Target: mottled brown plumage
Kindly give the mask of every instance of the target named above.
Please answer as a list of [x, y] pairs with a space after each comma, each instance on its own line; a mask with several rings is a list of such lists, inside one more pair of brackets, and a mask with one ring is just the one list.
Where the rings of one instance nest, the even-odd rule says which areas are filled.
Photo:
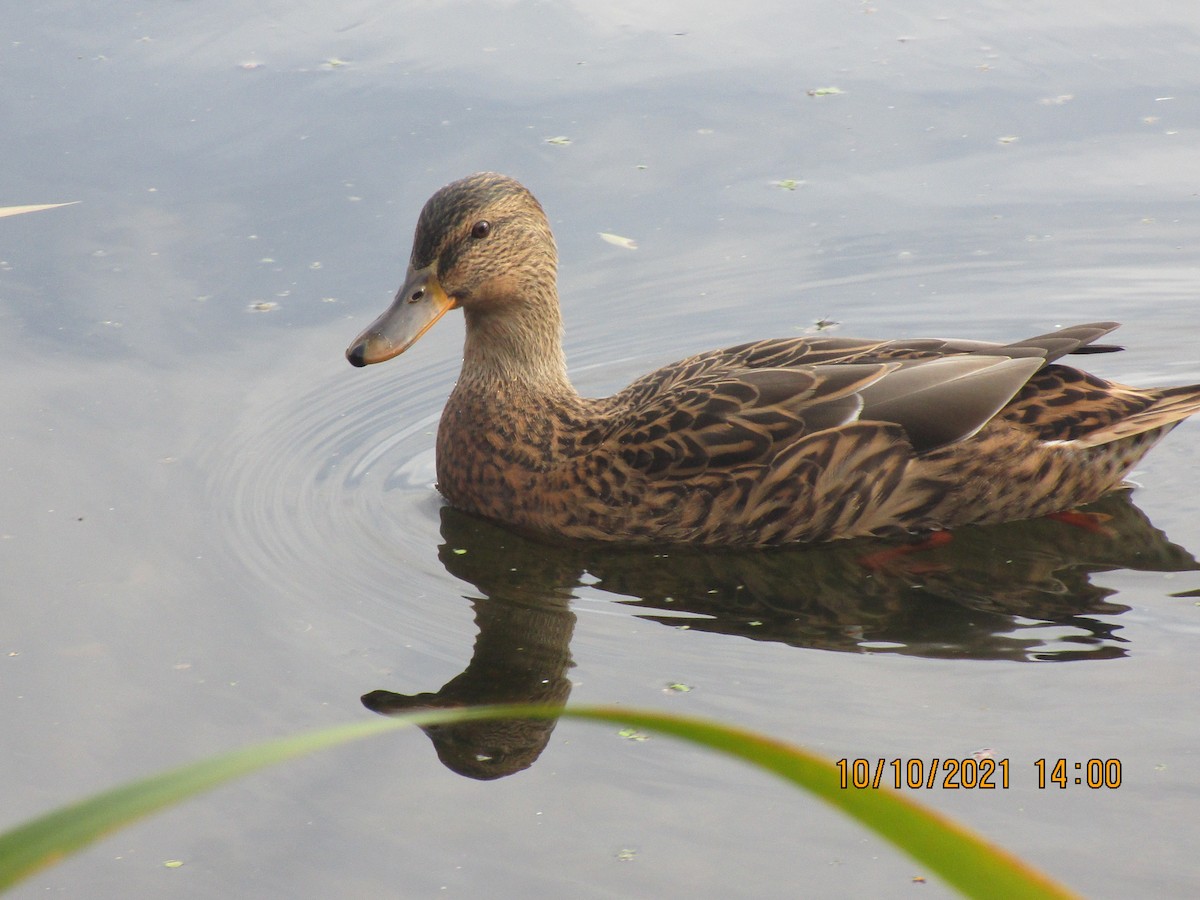
[[346, 355], [358, 367], [399, 355], [451, 307], [464, 309], [466, 334], [462, 372], [443, 413], [437, 439], [438, 488], [453, 506], [516, 526], [554, 536], [611, 541], [762, 546], [936, 529], [1041, 516], [1093, 501], [1115, 487], [1146, 451], [1182, 419], [1200, 409], [1200, 385], [1155, 389], [1126, 388], [1056, 362], [1063, 355], [1120, 349], [1092, 343], [1118, 325], [1108, 322], [1077, 326], [1010, 344], [934, 339], [882, 341], [819, 337], [766, 340], [705, 353], [662, 367], [607, 399], [582, 399], [569, 383], [562, 351], [554, 242], [544, 212], [530, 193], [512, 178], [485, 172], [448, 185], [427, 201], [418, 222], [407, 278], [392, 307], [355, 340]]

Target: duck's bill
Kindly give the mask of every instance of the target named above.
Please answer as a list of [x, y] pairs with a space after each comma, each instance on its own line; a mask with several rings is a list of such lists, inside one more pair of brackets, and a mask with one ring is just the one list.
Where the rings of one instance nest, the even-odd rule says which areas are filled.
[[406, 279], [390, 307], [354, 340], [346, 352], [346, 357], [352, 365], [360, 367], [388, 360], [404, 352], [450, 309], [456, 305], [454, 300], [446, 294], [437, 277], [434, 264], [421, 269], [409, 268]]

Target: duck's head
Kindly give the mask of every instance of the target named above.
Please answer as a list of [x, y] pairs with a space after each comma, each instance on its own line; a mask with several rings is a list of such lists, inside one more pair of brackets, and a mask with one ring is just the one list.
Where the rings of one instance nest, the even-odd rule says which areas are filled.
[[450, 309], [461, 307], [468, 318], [468, 332], [496, 330], [493, 323], [510, 332], [512, 323], [550, 318], [557, 324], [558, 313], [555, 280], [557, 261], [555, 246], [545, 214], [534, 196], [516, 180], [496, 173], [479, 173], [449, 184], [435, 193], [426, 203], [417, 222], [407, 275], [391, 306], [353, 341], [345, 354], [352, 365], [361, 366], [381, 362], [403, 353]]

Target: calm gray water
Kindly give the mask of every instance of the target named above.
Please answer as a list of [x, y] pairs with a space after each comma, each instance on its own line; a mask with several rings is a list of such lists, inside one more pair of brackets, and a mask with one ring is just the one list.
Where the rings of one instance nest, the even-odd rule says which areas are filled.
[[[366, 717], [425, 692], [429, 702], [542, 690], [573, 703], [622, 703], [717, 717], [845, 758], [926, 759], [990, 754], [1011, 761], [1008, 790], [911, 792], [1088, 895], [1195, 894], [1200, 888], [1200, 732], [1193, 651], [1200, 638], [1200, 502], [1195, 491], [1200, 422], [1184, 423], [1140, 467], [1133, 503], [1114, 499], [1101, 533], [1045, 521], [963, 534], [924, 571], [865, 577], [847, 550], [697, 557], [547, 548], [444, 511], [433, 488], [433, 429], [458, 367], [462, 319], [449, 317], [400, 360], [352, 371], [341, 351], [396, 290], [419, 206], [442, 183], [483, 168], [519, 176], [543, 201], [558, 235], [569, 361], [581, 391], [605, 394], [655, 366], [702, 349], [836, 323], [839, 335], [1018, 338], [1072, 323], [1115, 318], [1126, 353], [1084, 360], [1097, 373], [1142, 385], [1200, 381], [1200, 209], [1197, 205], [1200, 14], [1186, 4], [911, 6], [907, 14], [868, 4], [335, 3], [331, 4], [32, 4], [6, 12], [0, 102], [5, 118], [0, 205], [79, 201], [79, 205], [0, 221], [0, 548], [5, 626], [0, 632], [0, 827], [123, 780], [273, 736]], [[514, 754], [511, 775], [484, 782], [454, 773], [418, 731], [341, 749], [245, 780], [122, 832], [18, 889], [15, 896], [321, 897], [945, 895], [918, 866], [817, 802], [732, 762], [659, 739], [631, 741], [603, 728], [564, 721]], [[1120, 789], [1038, 789], [1034, 760], [1120, 759]], [[459, 763], [490, 754], [489, 735], [464, 736]], [[603, 242], [600, 231], [635, 239], [636, 251]]]

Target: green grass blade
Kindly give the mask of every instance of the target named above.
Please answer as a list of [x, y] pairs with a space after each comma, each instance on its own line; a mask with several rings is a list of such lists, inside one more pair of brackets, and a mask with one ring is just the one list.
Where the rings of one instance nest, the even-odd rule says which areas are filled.
[[397, 723], [386, 720], [374, 720], [319, 731], [257, 745], [217, 756], [114, 788], [27, 822], [0, 836], [0, 891], [92, 843], [112, 831], [213, 787], [272, 764], [361, 737], [394, 729]]
[[567, 717], [635, 726], [686, 740], [750, 762], [809, 790], [894, 844], [967, 895], [981, 897], [1070, 897], [1074, 895], [1045, 876], [942, 815], [920, 806], [896, 791], [841, 789], [837, 769], [827, 760], [799, 748], [747, 731], [695, 718], [613, 707], [579, 707], [566, 710], [540, 707], [513, 706], [431, 711], [322, 730], [242, 749], [121, 786], [47, 814], [0, 835], [0, 891], [120, 827], [191, 796], [257, 769], [323, 748], [402, 727], [502, 717]]
[[801, 786], [853, 818], [908, 854], [968, 896], [987, 898], [1065, 898], [1078, 896], [1047, 876], [948, 817], [908, 799], [901, 792], [886, 788], [871, 790], [842, 788], [839, 772], [831, 761], [798, 747], [749, 731], [694, 718], [611, 708], [580, 707], [569, 711], [570, 716], [624, 724], [668, 734], [750, 762]]

